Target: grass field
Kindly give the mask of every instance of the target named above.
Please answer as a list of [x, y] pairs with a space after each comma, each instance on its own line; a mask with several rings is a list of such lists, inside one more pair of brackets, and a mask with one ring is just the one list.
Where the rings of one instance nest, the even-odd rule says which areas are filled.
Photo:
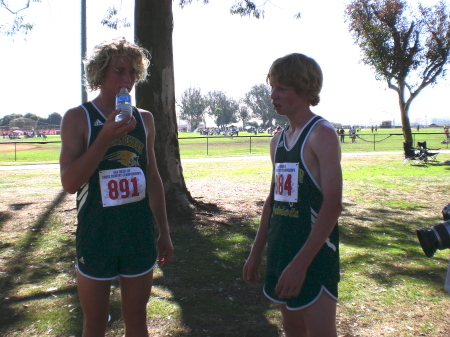
[[[199, 133], [183, 132], [178, 134], [181, 158], [191, 158], [208, 156], [212, 157], [254, 155], [268, 154], [271, 136], [264, 134], [255, 135], [247, 132], [240, 132], [238, 137], [229, 137], [219, 136], [201, 137]], [[0, 163], [4, 164], [47, 162], [58, 162], [60, 147], [60, 136], [48, 136], [47, 143], [38, 138], [15, 141], [6, 140], [0, 143]], [[363, 152], [386, 151], [403, 151], [403, 137], [400, 129], [381, 129], [372, 133], [370, 129], [363, 129], [358, 135], [355, 143], [351, 143], [349, 136], [345, 137], [345, 142], [341, 144], [342, 152]], [[441, 129], [423, 129], [418, 133], [414, 133], [414, 144], [420, 141], [426, 141], [429, 148], [450, 149], [449, 144], [441, 144], [445, 137]]]
[[[341, 274], [338, 325], [339, 336], [349, 337], [400, 336], [425, 336], [442, 337], [450, 335], [449, 295], [443, 289], [449, 254], [448, 250], [438, 251], [432, 259], [425, 257], [416, 238], [415, 228], [432, 226], [441, 221], [441, 209], [448, 201], [448, 179], [450, 165], [409, 166], [401, 164], [403, 155], [360, 155], [344, 154], [342, 161], [344, 180], [344, 210], [340, 219], [341, 243]], [[205, 203], [215, 204], [215, 211], [200, 211], [193, 223], [172, 224], [172, 237], [176, 251], [173, 262], [163, 270], [156, 268], [154, 289], [148, 309], [150, 336], [223, 337], [264, 337], [283, 336], [278, 309], [261, 294], [262, 284], [248, 286], [242, 281], [241, 270], [257, 229], [259, 214], [270, 181], [270, 163], [266, 159], [203, 162], [191, 161], [182, 164], [187, 185], [193, 197]], [[0, 187], [2, 194], [0, 204], [0, 336], [81, 336], [82, 315], [76, 293], [74, 274], [74, 236], [76, 228], [75, 197], [61, 192], [58, 169], [0, 171]], [[120, 311], [119, 286], [116, 282], [113, 287], [110, 308], [112, 319], [106, 336], [124, 336]], [[441, 153], [441, 160], [450, 160], [450, 153]]]

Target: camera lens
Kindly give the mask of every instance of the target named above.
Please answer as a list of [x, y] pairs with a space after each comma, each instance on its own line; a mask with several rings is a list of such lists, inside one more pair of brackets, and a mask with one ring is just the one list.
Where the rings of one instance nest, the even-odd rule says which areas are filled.
[[421, 228], [416, 231], [420, 244], [426, 256], [432, 258], [437, 249], [442, 250], [450, 247], [450, 219], [437, 225], [433, 226], [428, 229]]
[[433, 257], [433, 256], [436, 251], [438, 247], [438, 241], [436, 236], [432, 230], [430, 229], [425, 229], [421, 228], [416, 231], [419, 241], [420, 244], [426, 256], [430, 258]]
[[449, 220], [450, 218], [450, 203], [448, 204], [444, 207], [442, 211], [444, 221], [445, 220]]

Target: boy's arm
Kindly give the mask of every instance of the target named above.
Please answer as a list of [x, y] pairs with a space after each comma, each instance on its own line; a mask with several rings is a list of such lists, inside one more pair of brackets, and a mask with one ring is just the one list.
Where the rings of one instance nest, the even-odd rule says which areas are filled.
[[293, 260], [286, 268], [283, 272], [275, 289], [276, 293], [279, 298], [289, 298], [298, 296], [302, 286], [308, 267], [323, 245], [331, 233], [335, 225], [342, 210], [342, 173], [340, 163], [340, 149], [338, 140], [334, 129], [325, 124], [320, 124], [316, 128], [308, 141], [311, 147], [312, 153], [317, 159], [317, 170], [319, 182], [323, 195], [323, 203], [307, 240], [302, 248]]
[[[243, 278], [246, 283], [251, 284], [257, 283], [260, 279], [259, 271], [265, 246], [267, 242], [268, 234], [268, 227], [271, 211], [271, 204], [273, 189], [273, 176], [272, 178], [271, 185], [269, 194], [266, 199], [263, 207], [258, 230], [251, 251], [243, 269]], [[274, 150], [280, 136], [278, 132], [271, 140], [270, 147], [270, 151], [272, 166], [274, 162]]]
[[169, 263], [173, 257], [174, 248], [171, 241], [167, 217], [164, 190], [161, 178], [157, 167], [154, 149], [155, 131], [153, 115], [149, 111], [140, 110], [146, 126], [148, 135], [147, 138], [147, 148], [149, 161], [146, 169], [147, 171], [147, 194], [148, 192], [150, 206], [154, 215], [159, 228], [158, 247], [158, 264], [162, 267]]
[[130, 131], [134, 129], [136, 122], [133, 116], [116, 123], [114, 119], [119, 112], [113, 111], [104, 124], [98, 136], [92, 145], [88, 148], [87, 141], [88, 125], [85, 111], [80, 106], [67, 111], [64, 116], [61, 125], [61, 149], [59, 161], [60, 165], [60, 173], [62, 185], [65, 191], [69, 193], [76, 193], [81, 186], [86, 182], [95, 171], [111, 143], [114, 139], [123, 137]]
[[263, 252], [267, 241], [268, 233], [268, 226], [270, 214], [271, 192], [266, 199], [263, 208], [260, 221], [259, 227], [249, 256], [244, 265], [243, 272], [243, 278], [246, 283], [251, 284], [255, 284], [260, 280], [260, 276], [259, 272], [262, 260]]

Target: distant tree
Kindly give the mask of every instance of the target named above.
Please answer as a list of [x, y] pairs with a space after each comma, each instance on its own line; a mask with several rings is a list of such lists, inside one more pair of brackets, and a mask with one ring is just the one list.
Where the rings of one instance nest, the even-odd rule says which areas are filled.
[[20, 118], [25, 117], [21, 114], [17, 114], [16, 113], [12, 114], [5, 116], [1, 119], [1, 126], [9, 126], [10, 121], [17, 118]]
[[289, 121], [287, 117], [285, 116], [280, 115], [276, 114], [274, 120], [274, 124], [277, 125], [283, 126], [283, 127], [289, 124]]
[[412, 9], [405, 0], [356, 0], [350, 2], [345, 11], [345, 17], [349, 25], [349, 30], [362, 53], [362, 62], [374, 70], [376, 79], [386, 81], [389, 88], [397, 92], [405, 144], [413, 141], [409, 117], [409, 110], [412, 102], [426, 86], [437, 83], [438, 77], [444, 77], [450, 51], [450, 22], [448, 9], [445, 2], [441, 1], [432, 7], [425, 7], [419, 4], [417, 10]]
[[35, 121], [43, 120], [41, 119], [43, 118], [35, 114], [31, 113], [27, 113], [23, 116], [26, 118], [31, 119]]
[[250, 91], [245, 94], [243, 101], [246, 105], [252, 112], [252, 117], [256, 118], [262, 121], [263, 128], [268, 128], [266, 127], [272, 126], [273, 120], [277, 119], [277, 115], [271, 101], [271, 92], [270, 87], [266, 84], [259, 84], [253, 86]]
[[206, 100], [208, 106], [210, 111], [209, 114], [210, 116], [215, 118], [215, 123], [218, 127], [225, 126], [232, 124], [237, 122], [237, 113], [239, 108], [239, 104], [235, 100], [228, 98], [224, 92], [218, 91], [213, 91], [208, 93]]
[[205, 110], [207, 106], [205, 99], [202, 94], [200, 89], [191, 87], [184, 91], [181, 97], [181, 103], [179, 106], [181, 110], [180, 114], [181, 118], [188, 121], [192, 129], [196, 129], [200, 123], [200, 122], [204, 121]]
[[247, 124], [247, 125], [255, 128], [259, 128], [259, 126], [257, 122], [255, 121], [249, 121]]
[[61, 123], [62, 117], [59, 113], [55, 112], [51, 114], [50, 114], [47, 119], [46, 122], [47, 124], [56, 125], [60, 125]]
[[241, 105], [238, 111], [238, 115], [239, 119], [242, 121], [242, 127], [245, 128], [246, 124], [251, 118], [251, 114], [247, 106], [243, 105], [242, 107]]

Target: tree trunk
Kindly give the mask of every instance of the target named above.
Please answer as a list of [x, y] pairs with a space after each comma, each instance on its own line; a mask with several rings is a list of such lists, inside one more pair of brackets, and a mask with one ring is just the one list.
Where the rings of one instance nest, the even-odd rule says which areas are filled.
[[408, 109], [404, 104], [401, 108], [402, 132], [403, 131], [404, 138], [404, 142], [407, 143], [411, 143], [413, 146], [412, 142], [413, 142], [412, 134], [409, 117], [408, 114]]
[[135, 0], [135, 39], [142, 46], [149, 50], [152, 56], [150, 70], [150, 77], [146, 82], [139, 84], [136, 88], [136, 106], [151, 111], [154, 117], [156, 130], [155, 139], [155, 151], [157, 163], [164, 187], [168, 214], [171, 220], [191, 215], [193, 208], [194, 201], [186, 187], [181, 164], [175, 108], [174, 72], [172, 39], [173, 23], [172, 0]]
[[388, 81], [389, 87], [397, 92], [398, 96], [400, 112], [401, 114], [402, 127], [402, 131], [404, 138], [404, 143], [410, 143], [412, 144], [413, 140], [411, 127], [409, 117], [409, 109], [411, 102], [411, 98], [405, 103], [405, 92], [406, 88], [403, 82], [398, 85], [398, 87], [391, 86]]

